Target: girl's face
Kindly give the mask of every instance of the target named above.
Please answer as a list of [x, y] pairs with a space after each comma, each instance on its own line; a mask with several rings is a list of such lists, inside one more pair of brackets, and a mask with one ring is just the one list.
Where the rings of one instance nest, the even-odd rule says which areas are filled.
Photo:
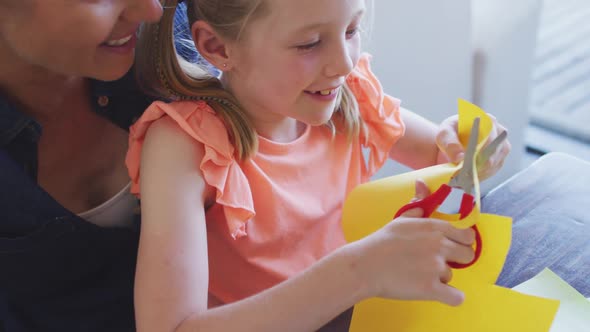
[[27, 64], [58, 74], [90, 77], [105, 80], [112, 80], [120, 78], [130, 69], [134, 58], [135, 34], [141, 22], [155, 22], [161, 17], [162, 9], [158, 0], [0, 0], [0, 58], [6, 63], [18, 63]]
[[337, 93], [345, 82], [346, 77], [357, 63], [360, 55], [360, 37], [358, 32], [365, 7], [365, 0], [266, 0], [269, 11], [266, 15], [249, 23], [239, 41], [229, 46], [228, 53], [230, 57], [231, 67], [224, 78], [228, 86], [255, 121], [279, 122], [288, 117], [310, 125], [317, 125], [325, 123], [330, 119], [336, 107]]

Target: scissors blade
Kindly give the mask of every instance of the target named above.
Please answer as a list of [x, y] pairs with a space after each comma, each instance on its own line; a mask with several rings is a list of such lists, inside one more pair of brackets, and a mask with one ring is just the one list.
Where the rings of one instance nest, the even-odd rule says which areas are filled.
[[458, 171], [448, 184], [453, 187], [459, 187], [466, 193], [470, 195], [473, 187], [473, 171], [474, 155], [476, 152], [478, 142], [480, 118], [478, 117], [474, 119], [468, 142], [467, 148], [464, 156], [463, 167]]
[[490, 157], [495, 153], [497, 149], [501, 144], [507, 137], [507, 131], [504, 130], [493, 140], [481, 150], [478, 154], [476, 158], [476, 168], [478, 169], [487, 162]]

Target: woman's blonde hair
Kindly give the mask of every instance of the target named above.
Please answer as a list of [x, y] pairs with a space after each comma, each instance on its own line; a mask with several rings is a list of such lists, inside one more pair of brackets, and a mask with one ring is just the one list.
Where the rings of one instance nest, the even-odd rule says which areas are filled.
[[[188, 62], [178, 55], [175, 48], [173, 32], [174, 24], [174, 12], [178, 4], [178, 0], [160, 0], [165, 10], [160, 22], [155, 24], [146, 24], [140, 29], [135, 68], [138, 81], [146, 93], [169, 100], [205, 100], [224, 121], [239, 159], [244, 160], [252, 156], [257, 148], [257, 135], [248, 117], [233, 95], [224, 89], [219, 79], [202, 66]], [[248, 22], [266, 14], [268, 4], [263, 0], [186, 0], [189, 27], [197, 20], [204, 20], [221, 36], [230, 40], [238, 40], [246, 28]], [[350, 140], [359, 135], [363, 126], [359, 114], [357, 101], [348, 86], [344, 85], [339, 93], [336, 112], [328, 124], [334, 135], [339, 127]]]

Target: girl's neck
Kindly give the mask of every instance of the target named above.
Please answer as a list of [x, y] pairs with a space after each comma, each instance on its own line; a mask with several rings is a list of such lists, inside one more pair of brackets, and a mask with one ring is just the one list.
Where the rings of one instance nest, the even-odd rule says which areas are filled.
[[[272, 113], [266, 110], [260, 110], [254, 105], [249, 105], [238, 100], [241, 104], [244, 111], [249, 117], [258, 135], [271, 141], [279, 143], [288, 143], [293, 141], [300, 137], [305, 132], [307, 125], [292, 118], [287, 117]], [[224, 88], [231, 92], [232, 90], [230, 85], [226, 76], [222, 75], [220, 79]]]
[[264, 119], [257, 119], [251, 115], [252, 121], [259, 136], [263, 137], [271, 141], [279, 143], [290, 143], [302, 136], [308, 126], [306, 124], [291, 118], [285, 118], [281, 121], [276, 121]]

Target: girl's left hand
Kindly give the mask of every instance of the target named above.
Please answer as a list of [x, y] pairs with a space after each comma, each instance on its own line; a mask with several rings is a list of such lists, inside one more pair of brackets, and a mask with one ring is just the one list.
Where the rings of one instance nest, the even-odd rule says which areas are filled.
[[[464, 149], [458, 138], [458, 116], [454, 115], [446, 119], [440, 124], [438, 133], [436, 139], [436, 143], [441, 153], [450, 161], [457, 163], [463, 160], [464, 156]], [[489, 158], [487, 162], [478, 168], [478, 175], [480, 180], [484, 180], [495, 174], [502, 166], [511, 149], [511, 143], [506, 139], [496, 150], [494, 154]], [[488, 144], [503, 131], [507, 131], [505, 127], [498, 123], [497, 119], [493, 115], [488, 114], [493, 122], [493, 127], [486, 141], [486, 146]]]

